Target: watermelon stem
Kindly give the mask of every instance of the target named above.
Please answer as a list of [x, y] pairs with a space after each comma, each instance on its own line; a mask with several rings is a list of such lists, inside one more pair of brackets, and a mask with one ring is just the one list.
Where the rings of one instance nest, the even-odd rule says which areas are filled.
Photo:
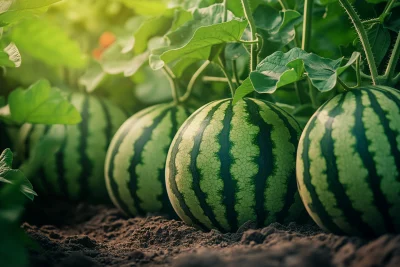
[[187, 101], [190, 97], [192, 93], [194, 85], [196, 81], [201, 74], [206, 68], [210, 63], [209, 59], [208, 61], [207, 59], [193, 75], [189, 83], [186, 91], [185, 94], [181, 97], [179, 101], [182, 103]]
[[[248, 1], [249, 0], [241, 0], [244, 13], [245, 16], [249, 24], [251, 33], [251, 41], [257, 41], [257, 30], [255, 24], [254, 18], [253, 18], [250, 5]], [[258, 63], [258, 44], [256, 43], [252, 43], [250, 47], [250, 71], [254, 71], [255, 70]]]
[[180, 102], [180, 100], [178, 92], [178, 88], [176, 78], [172, 71], [168, 66], [164, 65], [163, 70], [164, 73], [170, 82], [172, 95], [173, 101], [177, 104], [181, 103]]
[[220, 69], [224, 75], [227, 79], [228, 84], [231, 92], [232, 98], [234, 97], [234, 86], [231, 78], [227, 72], [221, 58], [221, 56], [219, 56], [216, 62], [216, 64]]
[[311, 35], [312, 31], [312, 18], [313, 4], [313, 0], [305, 0], [304, 7], [304, 18], [303, 29], [302, 44], [302, 48], [303, 50], [308, 52], [310, 44]]
[[378, 84], [378, 73], [377, 68], [373, 54], [371, 46], [369, 42], [368, 36], [366, 31], [358, 15], [353, 7], [348, 0], [339, 0], [342, 6], [343, 7], [350, 18], [356, 30], [363, 48], [366, 55], [367, 60], [371, 75], [373, 84], [375, 85]]
[[353, 89], [348, 86], [338, 77], [337, 80], [339, 84], [343, 87], [345, 91], [351, 91], [349, 90]]
[[397, 37], [396, 42], [395, 44], [386, 69], [384, 76], [383, 76], [387, 83], [391, 85], [392, 81], [392, 77], [394, 76], [395, 69], [399, 59], [400, 55], [400, 32]]

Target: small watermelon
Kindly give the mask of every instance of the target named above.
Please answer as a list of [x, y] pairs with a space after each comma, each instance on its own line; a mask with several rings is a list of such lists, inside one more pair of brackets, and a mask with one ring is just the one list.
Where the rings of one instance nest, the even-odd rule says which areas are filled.
[[173, 138], [181, 124], [185, 121], [190, 114], [190, 109], [182, 105], [177, 105], [170, 103], [152, 106], [141, 111], [129, 118], [120, 128], [114, 137], [108, 151], [105, 166], [106, 184], [110, 197], [116, 206], [129, 215], [144, 215], [148, 213], [162, 213], [174, 216], [174, 212], [169, 202], [165, 186], [165, 163], [169, 147]]
[[300, 194], [307, 210], [316, 223], [323, 229], [339, 234], [370, 236], [375, 236], [390, 232], [400, 233], [400, 93], [394, 89], [382, 86], [366, 86], [337, 95], [320, 107], [307, 124], [300, 140], [297, 157], [297, 177]]
[[306, 214], [297, 190], [295, 172], [295, 161], [296, 149], [301, 131], [300, 126], [292, 116], [272, 103], [260, 100], [246, 98], [233, 105], [231, 99], [220, 100], [209, 103], [198, 110], [181, 126], [170, 147], [166, 164], [166, 182], [168, 195], [173, 207], [180, 218], [188, 224], [193, 225], [206, 230], [214, 228], [224, 232], [236, 231], [241, 225], [248, 221], [255, 221], [260, 227], [275, 222], [285, 222], [294, 221]]
[[19, 153], [27, 160], [35, 154], [34, 149], [41, 149], [37, 145], [44, 142], [52, 142], [52, 149], [41, 153], [45, 158], [40, 158], [41, 166], [37, 166], [38, 172], [29, 176], [39, 196], [54, 196], [76, 201], [85, 200], [96, 202], [108, 202], [108, 196], [104, 180], [104, 163], [107, 149], [114, 134], [127, 117], [123, 111], [106, 100], [78, 93], [72, 93], [69, 98], [71, 102], [82, 115], [82, 123], [75, 125], [36, 125], [26, 124], [21, 128], [18, 149]]

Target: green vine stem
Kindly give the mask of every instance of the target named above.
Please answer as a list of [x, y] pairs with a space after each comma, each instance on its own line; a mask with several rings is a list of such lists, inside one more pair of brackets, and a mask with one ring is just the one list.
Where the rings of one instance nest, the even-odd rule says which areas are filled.
[[[256, 41], [257, 39], [257, 30], [255, 24], [254, 18], [253, 18], [249, 2], [248, 0], [241, 0], [244, 12], [246, 18], [249, 23], [251, 34], [251, 41]], [[250, 51], [250, 71], [251, 71], [255, 70], [258, 63], [257, 60], [257, 43], [255, 44], [251, 44]]]
[[339, 84], [343, 87], [345, 91], [349, 91], [353, 88], [348, 87], [338, 76], [337, 80]]
[[393, 8], [395, 3], [398, 0], [389, 0], [383, 12], [379, 17], [380, 22], [382, 22], [383, 23], [386, 17], [390, 12], [392, 8]]
[[235, 82], [237, 87], [240, 86], [239, 75], [238, 76], [237, 63], [235, 58], [233, 61], [232, 59], [232, 69], [233, 75], [235, 79]]
[[232, 97], [234, 97], [234, 92], [235, 94], [234, 87], [234, 86], [231, 78], [225, 69], [225, 67], [222, 61], [221, 56], [219, 56], [217, 61], [216, 64], [220, 69], [226, 78], [231, 92]]
[[283, 10], [285, 10], [289, 9], [289, 7], [286, 1], [287, 0], [279, 0], [279, 2]]
[[223, 22], [226, 22], [227, 20], [228, 11], [227, 13], [228, 10], [227, 5], [227, 0], [225, 0], [223, 1], [224, 11]]
[[385, 80], [390, 83], [394, 74], [396, 66], [398, 62], [400, 55], [400, 32], [399, 32], [390, 58], [384, 76]]
[[314, 0], [305, 0], [304, 7], [304, 18], [303, 29], [302, 48], [303, 50], [308, 52], [310, 44], [311, 37], [312, 21], [313, 1]]
[[349, 16], [356, 30], [359, 37], [365, 53], [371, 74], [373, 84], [376, 85], [377, 83], [377, 79], [378, 75], [377, 68], [375, 61], [369, 41], [366, 31], [358, 15], [351, 4], [350, 4], [349, 0], [339, 0], [339, 1]]
[[[227, 83], [228, 81], [229, 80], [225, 77], [220, 77], [208, 76], [204, 76], [202, 79], [203, 82], [214, 82]], [[239, 80], [240, 83], [243, 83], [243, 80]], [[237, 81], [235, 80], [234, 80], [235, 82]]]
[[356, 87], [362, 86], [361, 85], [361, 72], [360, 61], [360, 57], [357, 57], [356, 62], [356, 76], [357, 82]]
[[178, 94], [178, 90], [176, 80], [176, 78], [172, 71], [170, 70], [168, 66], [165, 65], [162, 69], [165, 75], [168, 79], [170, 83], [171, 87], [171, 89], [173, 100], [177, 105], [178, 103], [179, 105], [180, 101]]
[[210, 61], [208, 60], [204, 62], [200, 67], [193, 75], [187, 87], [185, 94], [178, 100], [182, 103], [187, 101], [190, 97], [193, 91], [194, 85], [196, 81], [201, 74], [207, 67], [210, 63]]

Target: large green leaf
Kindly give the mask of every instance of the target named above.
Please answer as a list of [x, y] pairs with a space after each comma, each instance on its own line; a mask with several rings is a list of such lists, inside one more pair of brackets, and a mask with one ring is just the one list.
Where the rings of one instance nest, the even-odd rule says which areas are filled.
[[241, 87], [239, 87], [235, 95], [235, 101], [247, 94], [251, 92], [251, 85], [258, 93], [273, 93], [279, 88], [303, 79], [307, 75], [314, 86], [319, 90], [323, 92], [329, 91], [335, 87], [337, 83], [338, 76], [353, 64], [361, 54], [355, 51], [345, 66], [341, 66], [343, 59], [333, 60], [321, 57], [312, 53], [307, 53], [299, 48], [294, 48], [286, 53], [279, 51], [274, 53], [259, 63], [255, 71], [251, 72], [249, 81], [245, 80]]
[[4, 0], [0, 2], [0, 27], [2, 27], [22, 19], [26, 19], [28, 17], [39, 14], [47, 10], [46, 7], [54, 3], [61, 1], [62, 0]]
[[21, 192], [27, 197], [33, 201], [34, 196], [37, 196], [30, 182], [20, 170], [12, 169], [13, 155], [10, 149], [5, 149], [0, 156], [0, 183], [14, 184], [15, 183], [19, 184]]
[[74, 68], [80, 68], [85, 66], [86, 60], [77, 42], [71, 39], [62, 28], [47, 20], [35, 19], [28, 19], [16, 25], [13, 29], [10, 36], [11, 40], [18, 46], [22, 53], [27, 53], [33, 57], [53, 66], [64, 66]]
[[10, 107], [11, 117], [15, 122], [22, 123], [54, 124], [75, 124], [80, 122], [81, 118], [80, 114], [73, 105], [66, 100], [62, 95], [61, 91], [55, 88], [52, 88], [49, 82], [45, 80], [40, 80], [26, 90], [20, 88], [14, 91], [10, 94], [8, 102]]
[[7, 67], [19, 67], [21, 64], [21, 56], [18, 49], [14, 43], [10, 43], [9, 45], [2, 50], [0, 50], [0, 66]]
[[[382, 62], [386, 55], [390, 47], [391, 41], [391, 37], [388, 29], [383, 27], [383, 25], [379, 23], [374, 23], [376, 24], [371, 25], [367, 30], [368, 37], [371, 47], [376, 63], [378, 67]], [[363, 51], [360, 44], [360, 50], [358, 51]]]
[[239, 41], [247, 25], [247, 21], [233, 17], [232, 13], [228, 12], [228, 21], [222, 23], [224, 8], [221, 4], [216, 4], [209, 7], [194, 10], [193, 15], [193, 19], [177, 29], [177, 30], [166, 35], [166, 37], [169, 42], [169, 46], [158, 49], [152, 51], [150, 58], [150, 64], [152, 68], [156, 70], [161, 68], [166, 64], [172, 63], [171, 65], [173, 70], [182, 69], [181, 64], [177, 64], [177, 61], [188, 65], [187, 62], [193, 62], [201, 60], [205, 60], [209, 58], [213, 46], [226, 43]]

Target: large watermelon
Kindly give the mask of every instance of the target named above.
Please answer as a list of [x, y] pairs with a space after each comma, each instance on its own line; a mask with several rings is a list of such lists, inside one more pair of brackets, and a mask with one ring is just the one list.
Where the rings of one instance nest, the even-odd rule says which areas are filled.
[[182, 220], [189, 224], [205, 229], [214, 228], [224, 232], [235, 231], [243, 224], [250, 220], [257, 222], [259, 227], [274, 222], [287, 222], [296, 220], [302, 213], [306, 214], [297, 191], [295, 173], [295, 161], [296, 149], [301, 130], [299, 124], [287, 113], [273, 104], [260, 100], [247, 98], [233, 105], [231, 99], [220, 100], [209, 103], [198, 110], [181, 126], [170, 147], [166, 164], [166, 182], [168, 194], [173, 207]]
[[374, 236], [389, 232], [400, 232], [400, 93], [396, 90], [388, 87], [378, 86], [367, 86], [344, 93], [336, 96], [322, 106], [313, 116], [308, 123], [301, 137], [297, 157], [297, 175], [299, 190], [303, 201], [310, 215], [321, 228], [340, 234], [352, 234]]
[[34, 149], [43, 149], [36, 146], [40, 142], [51, 142], [52, 149], [40, 154], [45, 156], [40, 159], [41, 164], [38, 173], [32, 174], [30, 178], [36, 190], [40, 196], [52, 196], [65, 197], [71, 200], [90, 200], [96, 202], [107, 202], [108, 196], [104, 180], [104, 163], [107, 149], [114, 134], [127, 117], [123, 111], [106, 100], [78, 93], [70, 94], [69, 99], [82, 115], [82, 123], [75, 125], [35, 125], [27, 124], [23, 126], [20, 133], [19, 152], [24, 154], [26, 159], [35, 154]]
[[114, 204], [127, 214], [132, 215], [144, 215], [149, 212], [154, 213], [162, 213], [174, 215], [173, 210], [169, 202], [165, 186], [165, 163], [168, 149], [175, 134], [180, 126], [187, 118], [190, 114], [190, 110], [182, 105], [177, 105], [172, 104], [161, 104], [150, 107], [141, 111], [134, 115], [123, 124], [114, 137], [108, 151], [105, 165], [106, 183], [109, 194]]

